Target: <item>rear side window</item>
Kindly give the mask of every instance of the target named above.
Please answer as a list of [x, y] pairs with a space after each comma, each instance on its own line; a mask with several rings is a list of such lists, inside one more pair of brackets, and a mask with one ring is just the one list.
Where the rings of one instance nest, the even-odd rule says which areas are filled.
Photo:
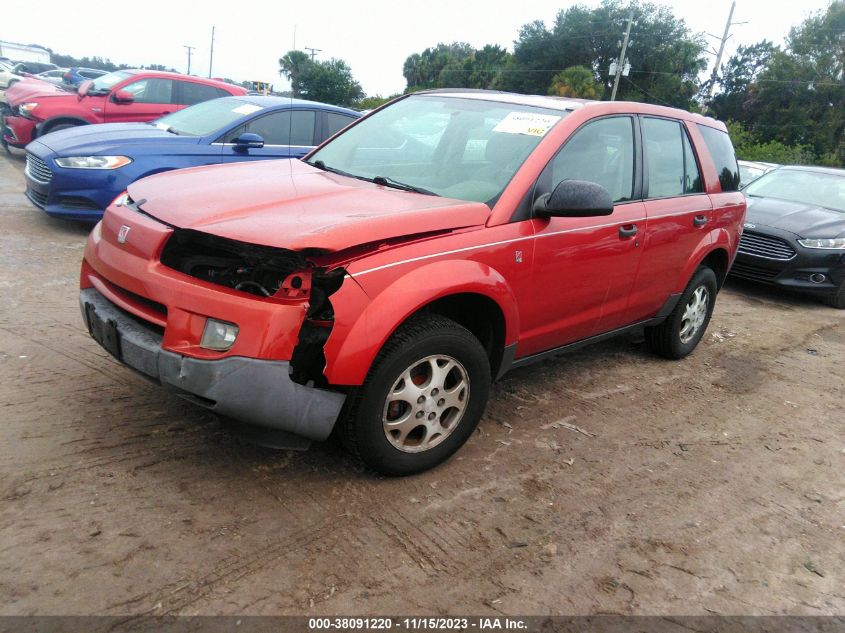
[[[602, 185], [608, 190], [614, 202], [630, 200], [633, 194], [634, 144], [632, 118], [625, 116], [603, 118], [589, 123], [576, 132], [557, 155], [551, 161], [546, 170], [551, 170], [550, 191], [560, 182], [567, 179], [589, 181]], [[545, 174], [540, 178], [545, 180]]]
[[190, 82], [180, 82], [181, 93], [179, 97], [179, 104], [191, 105], [219, 97], [220, 93], [216, 87]]
[[331, 112], [327, 112], [327, 125], [325, 137], [328, 138], [332, 136], [355, 120], [355, 118], [349, 116]]
[[658, 198], [701, 192], [700, 176], [693, 152], [685, 131], [679, 121], [653, 118], [643, 118], [643, 130], [647, 161], [648, 185], [648, 198]]
[[740, 176], [733, 146], [727, 133], [707, 126], [698, 125], [716, 168], [721, 186], [722, 191], [738, 191], [740, 182]]

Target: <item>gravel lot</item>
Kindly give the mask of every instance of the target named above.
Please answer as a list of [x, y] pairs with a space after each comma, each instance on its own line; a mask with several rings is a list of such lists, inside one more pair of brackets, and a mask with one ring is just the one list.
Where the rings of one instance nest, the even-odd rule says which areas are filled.
[[50, 219], [23, 197], [23, 152], [0, 158], [0, 615], [43, 614], [712, 614], [845, 614], [845, 314], [807, 299], [732, 281], [721, 294], [707, 335], [692, 357], [677, 363], [651, 356], [636, 338], [623, 338], [509, 374], [499, 385], [479, 430], [456, 458], [430, 473], [407, 479], [383, 479], [361, 470], [337, 447], [322, 444], [305, 453], [277, 452], [243, 443], [225, 431], [218, 419], [122, 369], [83, 331], [77, 301], [78, 272], [87, 228]]

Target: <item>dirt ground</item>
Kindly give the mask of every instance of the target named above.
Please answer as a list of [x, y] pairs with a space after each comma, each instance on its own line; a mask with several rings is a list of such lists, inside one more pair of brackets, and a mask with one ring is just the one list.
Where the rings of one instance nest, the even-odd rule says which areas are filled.
[[62, 614], [845, 614], [845, 314], [808, 299], [731, 281], [720, 295], [708, 334], [692, 357], [678, 363], [657, 359], [634, 337], [619, 339], [509, 374], [499, 385], [478, 432], [451, 462], [419, 477], [386, 480], [361, 470], [337, 447], [319, 444], [306, 453], [272, 451], [243, 443], [225, 431], [216, 417], [171, 395], [120, 367], [83, 330], [77, 302], [77, 279], [87, 228], [47, 218], [23, 197], [23, 152], [0, 158], [0, 615]]

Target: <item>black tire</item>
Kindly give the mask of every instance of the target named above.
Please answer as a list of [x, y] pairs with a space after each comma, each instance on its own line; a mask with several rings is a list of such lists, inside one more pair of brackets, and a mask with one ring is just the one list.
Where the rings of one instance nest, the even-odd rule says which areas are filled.
[[[707, 267], [698, 267], [673, 311], [666, 320], [659, 325], [645, 328], [645, 339], [650, 348], [659, 355], [671, 359], [680, 359], [691, 353], [704, 335], [712, 314], [718, 289], [718, 283], [714, 271]], [[685, 332], [685, 328], [695, 321], [685, 317], [685, 312], [694, 305], [696, 292], [706, 293], [707, 302], [704, 308], [703, 319], [692, 332]]]
[[836, 293], [828, 296], [823, 299], [826, 304], [837, 309], [845, 309], [845, 280], [838, 288]]
[[[452, 320], [438, 315], [426, 315], [414, 318], [399, 328], [383, 347], [374, 362], [363, 386], [350, 396], [348, 411], [342, 423], [341, 438], [347, 449], [372, 469], [386, 475], [395, 476], [409, 475], [427, 470], [445, 461], [465, 443], [479, 423], [489, 397], [491, 378], [489, 359], [483, 347], [473, 334]], [[424, 394], [425, 403], [412, 405], [397, 399], [387, 400], [393, 388], [402, 382], [403, 373], [413, 377], [412, 389]], [[449, 365], [447, 358], [458, 362], [443, 376], [442, 393], [437, 393], [437, 385], [431, 363], [443, 363], [443, 372]], [[449, 394], [450, 400], [458, 398], [463, 384], [466, 388], [466, 401], [455, 402], [464, 409], [449, 408], [442, 396]], [[400, 413], [405, 413], [405, 434], [398, 428], [388, 431], [391, 414], [401, 418]], [[431, 377], [422, 376], [418, 382], [414, 370], [432, 371]], [[422, 411], [421, 421], [414, 422]], [[453, 387], [446, 386], [451, 379]]]
[[68, 123], [60, 123], [52, 126], [47, 129], [42, 135], [53, 132], [78, 126], [78, 124]]

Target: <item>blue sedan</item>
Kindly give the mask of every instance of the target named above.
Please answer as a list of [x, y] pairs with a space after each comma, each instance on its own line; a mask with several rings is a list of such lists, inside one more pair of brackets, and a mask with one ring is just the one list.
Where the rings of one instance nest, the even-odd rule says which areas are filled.
[[31, 202], [51, 215], [67, 219], [93, 222], [100, 219], [106, 207], [134, 181], [149, 175], [174, 169], [229, 162], [300, 157], [362, 115], [354, 111], [320, 103], [277, 97], [245, 96], [220, 98], [200, 103], [149, 123], [125, 123], [84, 126], [57, 131], [38, 138], [26, 147], [26, 194]]

